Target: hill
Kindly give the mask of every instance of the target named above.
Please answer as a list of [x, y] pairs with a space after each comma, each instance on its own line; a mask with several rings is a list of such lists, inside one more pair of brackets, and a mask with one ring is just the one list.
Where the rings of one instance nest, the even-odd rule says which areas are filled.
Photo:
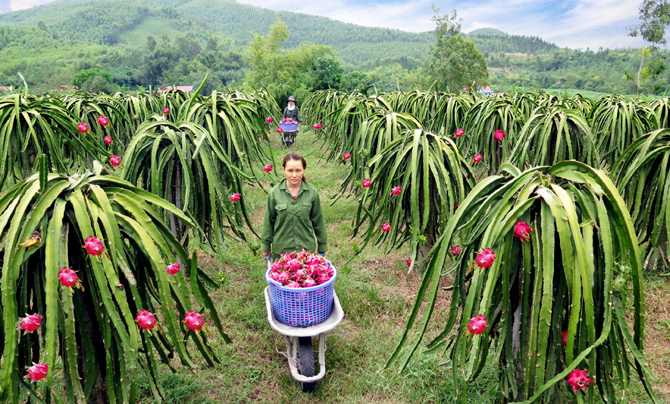
[[242, 47], [252, 41], [254, 33], [266, 35], [270, 26], [279, 17], [286, 23], [291, 33], [286, 45], [290, 47], [306, 42], [329, 45], [335, 49], [344, 62], [354, 65], [370, 60], [392, 56], [407, 56], [421, 59], [425, 58], [433, 38], [430, 33], [412, 33], [391, 29], [364, 27], [341, 22], [327, 18], [290, 12], [278, 12], [225, 0], [161, 1], [117, 0], [89, 1], [60, 1], [0, 16], [0, 24], [22, 27], [33, 27], [42, 22], [57, 39], [82, 40], [110, 45], [143, 46], [147, 35], [159, 36], [164, 34], [173, 39], [180, 34], [186, 34], [203, 43], [212, 35], [219, 39], [230, 38], [230, 43]]
[[[61, 82], [82, 68], [99, 67], [111, 71], [117, 84], [131, 86], [165, 85], [172, 80], [195, 80], [196, 75], [211, 70], [218, 78], [215, 84], [228, 85], [242, 77], [246, 68], [243, 55], [255, 32], [264, 36], [279, 16], [288, 26], [290, 35], [284, 46], [291, 47], [307, 42], [332, 46], [347, 72], [356, 71], [364, 72], [362, 81], [375, 82], [380, 90], [400, 88], [410, 90], [426, 76], [421, 70], [427, 60], [434, 38], [429, 25], [422, 34], [390, 29], [358, 26], [318, 16], [270, 10], [225, 0], [58, 0], [52, 3], [25, 10], [0, 15], [0, 27], [14, 27], [11, 35], [5, 31], [5, 45], [0, 47], [0, 84], [20, 85], [16, 72], [29, 72], [25, 76], [42, 90]], [[638, 49], [573, 50], [559, 47], [538, 37], [511, 35], [492, 28], [481, 28], [467, 34], [485, 57], [490, 73], [490, 84], [502, 92], [512, 85], [529, 88], [566, 89], [628, 93], [633, 91], [632, 83], [626, 80], [625, 71], [634, 72], [641, 57]], [[659, 80], [647, 84], [646, 91], [660, 93], [669, 89], [670, 73], [666, 72]], [[660, 49], [655, 55], [670, 65], [670, 52]], [[25, 53], [20, 52], [24, 41], [29, 45]], [[51, 74], [45, 66], [52, 66]]]

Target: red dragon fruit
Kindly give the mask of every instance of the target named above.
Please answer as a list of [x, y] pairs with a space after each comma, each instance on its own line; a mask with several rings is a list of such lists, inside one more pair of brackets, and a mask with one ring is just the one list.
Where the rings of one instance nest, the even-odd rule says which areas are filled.
[[24, 330], [25, 334], [30, 333], [38, 329], [41, 324], [42, 316], [38, 314], [29, 314], [24, 318], [20, 318], [20, 325], [16, 328], [19, 330]]
[[199, 331], [205, 324], [203, 319], [201, 315], [196, 311], [190, 311], [186, 313], [184, 323], [186, 323], [187, 328], [194, 331]]
[[36, 382], [42, 379], [47, 376], [48, 372], [48, 364], [44, 363], [44, 362], [37, 364], [33, 362], [33, 366], [28, 368], [28, 374], [23, 378], [30, 378], [32, 382]]
[[280, 259], [271, 264], [269, 278], [274, 281], [290, 288], [298, 288], [311, 287], [323, 284], [331, 280], [334, 275], [334, 270], [323, 257], [317, 254], [307, 252], [303, 249], [301, 253], [291, 253], [281, 255]]
[[135, 320], [138, 324], [140, 328], [149, 331], [153, 329], [157, 324], [154, 314], [146, 310], [141, 310], [137, 315]]
[[170, 275], [174, 275], [180, 271], [180, 264], [178, 263], [173, 263], [169, 265], [168, 264], [166, 272]]
[[98, 256], [104, 253], [105, 248], [101, 240], [93, 236], [89, 236], [85, 241], [84, 247], [89, 255]]

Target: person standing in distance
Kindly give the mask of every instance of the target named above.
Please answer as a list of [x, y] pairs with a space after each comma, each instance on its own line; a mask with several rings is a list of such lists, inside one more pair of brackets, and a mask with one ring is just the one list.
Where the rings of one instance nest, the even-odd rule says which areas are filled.
[[[294, 96], [289, 96], [288, 100], [288, 104], [283, 113], [283, 118], [287, 120], [290, 119], [294, 122], [298, 123], [298, 131], [301, 129], [300, 113], [299, 109], [296, 104], [296, 100]], [[284, 138], [284, 142], [287, 146], [291, 146], [294, 142], [297, 135], [297, 132], [286, 132]]]

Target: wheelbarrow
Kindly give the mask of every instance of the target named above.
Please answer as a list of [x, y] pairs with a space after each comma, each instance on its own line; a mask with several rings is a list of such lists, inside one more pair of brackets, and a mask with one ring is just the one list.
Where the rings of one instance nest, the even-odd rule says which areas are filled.
[[288, 122], [286, 123], [280, 123], [280, 127], [282, 128], [282, 143], [288, 147], [292, 146], [299, 131], [297, 122]]
[[[342, 308], [336, 293], [334, 293], [333, 309], [329, 317], [322, 323], [307, 327], [295, 327], [281, 323], [276, 319], [273, 309], [270, 294], [270, 285], [264, 291], [268, 320], [274, 330], [285, 337], [286, 353], [292, 378], [301, 384], [302, 390], [306, 392], [314, 391], [317, 383], [325, 376], [326, 370], [325, 360], [326, 342], [326, 334], [340, 324], [344, 316]], [[318, 337], [318, 353], [319, 373], [315, 376], [315, 369], [314, 354], [312, 337]]]

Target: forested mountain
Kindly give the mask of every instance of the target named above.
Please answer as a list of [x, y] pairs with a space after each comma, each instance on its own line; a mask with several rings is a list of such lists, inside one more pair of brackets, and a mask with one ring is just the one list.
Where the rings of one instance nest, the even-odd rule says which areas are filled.
[[[287, 25], [290, 35], [284, 45], [287, 49], [307, 42], [332, 46], [350, 79], [350, 87], [374, 82], [380, 90], [410, 89], [429, 86], [422, 70], [429, 57], [434, 38], [429, 25], [424, 33], [411, 33], [398, 30], [358, 26], [321, 17], [289, 12], [278, 12], [225, 0], [58, 0], [52, 3], [25, 10], [0, 15], [0, 85], [18, 85], [22, 83], [16, 73], [22, 72], [28, 83], [38, 90], [47, 90], [67, 83], [78, 70], [96, 66], [111, 72], [116, 84], [133, 88], [139, 85], [195, 84], [196, 78], [208, 71], [214, 74], [213, 86], [237, 84], [246, 71], [245, 51], [255, 32], [265, 36], [278, 17]], [[489, 83], [500, 91], [514, 85], [529, 88], [549, 88], [631, 93], [634, 88], [624, 72], [634, 72], [640, 60], [639, 49], [572, 50], [558, 47], [537, 37], [511, 35], [485, 27], [468, 34], [485, 58], [489, 69]], [[669, 73], [665, 72], [660, 78], [645, 85], [645, 92], [662, 93], [668, 89]], [[660, 49], [655, 55], [670, 64], [670, 52]]]

